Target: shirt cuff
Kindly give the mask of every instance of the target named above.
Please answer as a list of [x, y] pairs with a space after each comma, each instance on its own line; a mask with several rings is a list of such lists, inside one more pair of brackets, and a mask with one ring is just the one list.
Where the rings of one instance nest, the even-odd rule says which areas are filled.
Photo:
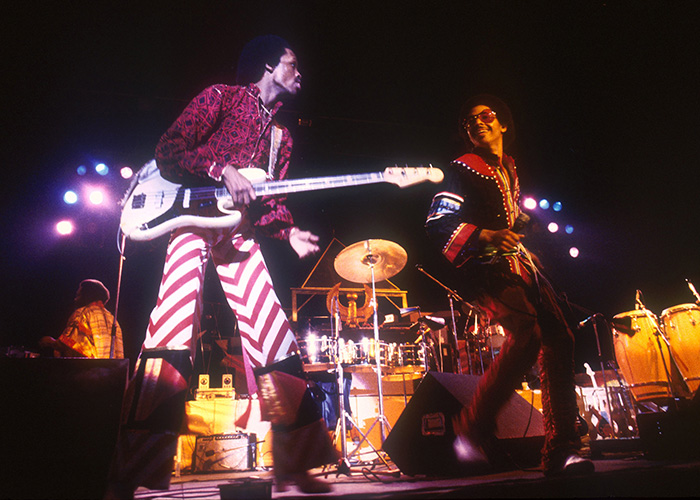
[[208, 169], [208, 174], [210, 177], [218, 182], [222, 182], [223, 171], [225, 167], [221, 165], [217, 162], [213, 162]]
[[443, 248], [442, 252], [448, 261], [458, 266], [462, 264], [466, 260], [462, 254], [462, 252], [470, 238], [478, 228], [471, 224], [462, 223], [455, 229], [446, 245]]

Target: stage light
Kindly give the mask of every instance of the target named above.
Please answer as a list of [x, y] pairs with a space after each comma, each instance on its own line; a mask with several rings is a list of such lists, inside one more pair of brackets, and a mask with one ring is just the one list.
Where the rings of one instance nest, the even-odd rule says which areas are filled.
[[565, 228], [565, 232], [568, 234], [572, 234], [574, 231], [574, 227], [571, 225], [566, 225]]
[[553, 211], [558, 212], [562, 210], [562, 203], [558, 201], [556, 202], [554, 202], [552, 206]]
[[76, 192], [71, 190], [69, 190], [64, 193], [63, 199], [65, 203], [71, 205], [77, 203], [78, 200], [78, 196]]
[[89, 194], [88, 198], [90, 202], [94, 205], [100, 205], [104, 202], [104, 198], [105, 198], [104, 194], [101, 190], [97, 189], [93, 189]]
[[108, 174], [109, 170], [109, 169], [104, 163], [100, 163], [95, 166], [95, 171], [100, 175], [104, 176]]
[[546, 199], [541, 199], [539, 203], [539, 207], [544, 210], [546, 210], [550, 208], [550, 204], [548, 200]]
[[59, 235], [64, 236], [72, 234], [74, 228], [72, 222], [68, 220], [61, 220], [56, 225], [56, 230]]
[[78, 175], [83, 176], [87, 173], [87, 168], [83, 165], [81, 165], [77, 167], [76, 171]]
[[537, 203], [535, 199], [531, 197], [526, 197], [523, 201], [523, 205], [525, 209], [529, 210], [533, 210], [537, 207]]
[[552, 222], [547, 225], [548, 229], [551, 233], [555, 233], [558, 231], [559, 227], [557, 223], [556, 222]]
[[576, 247], [572, 247], [569, 249], [569, 253], [572, 258], [577, 258], [579, 255], [579, 251]]
[[133, 175], [133, 171], [130, 167], [126, 166], [127, 167], [122, 167], [120, 170], [120, 174], [123, 179], [130, 179]]

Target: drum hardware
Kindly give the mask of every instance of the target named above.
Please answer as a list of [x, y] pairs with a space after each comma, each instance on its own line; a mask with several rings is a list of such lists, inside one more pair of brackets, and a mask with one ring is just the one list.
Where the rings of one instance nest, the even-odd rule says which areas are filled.
[[697, 303], [700, 303], [700, 296], [694, 286], [692, 282], [688, 279], [685, 280], [691, 292], [695, 297]]
[[[341, 445], [341, 458], [338, 464], [337, 477], [341, 474], [349, 475], [350, 471], [350, 464], [349, 459], [358, 452], [362, 443], [365, 442], [369, 445], [377, 456], [388, 466], [387, 462], [369, 440], [368, 437], [371, 427], [365, 435], [345, 407], [345, 395], [343, 366], [341, 360], [339, 331], [340, 333], [341, 325], [340, 309], [338, 305], [337, 295], [334, 299], [335, 306], [334, 323], [335, 368], [338, 384], [339, 410], [339, 416], [334, 433], [335, 438], [339, 437]], [[347, 421], [349, 421], [363, 438], [352, 453], [348, 454], [347, 443]], [[380, 381], [380, 392], [381, 390], [381, 379]]]
[[[369, 434], [377, 423], [379, 424], [381, 441], [383, 444], [386, 438], [386, 430], [391, 427], [384, 412], [380, 350], [379, 328], [377, 307], [376, 282], [391, 278], [403, 269], [407, 261], [407, 253], [400, 245], [386, 240], [374, 239], [368, 239], [351, 245], [342, 250], [334, 260], [334, 268], [341, 277], [351, 282], [366, 284], [371, 283], [373, 315], [373, 325], [375, 345], [375, 365], [377, 377], [379, 414], [366, 433]], [[369, 442], [365, 436], [358, 444], [356, 450], [360, 448], [363, 442]], [[386, 463], [379, 453], [376, 454], [379, 458]]]

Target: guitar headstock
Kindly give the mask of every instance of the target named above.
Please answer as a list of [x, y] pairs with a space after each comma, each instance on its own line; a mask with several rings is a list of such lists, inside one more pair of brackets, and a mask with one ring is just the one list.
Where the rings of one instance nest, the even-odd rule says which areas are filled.
[[434, 183], [438, 183], [442, 181], [444, 177], [444, 173], [438, 168], [432, 167], [401, 167], [395, 166], [386, 168], [383, 173], [383, 177], [385, 181], [395, 184], [402, 188], [408, 186], [428, 181]]

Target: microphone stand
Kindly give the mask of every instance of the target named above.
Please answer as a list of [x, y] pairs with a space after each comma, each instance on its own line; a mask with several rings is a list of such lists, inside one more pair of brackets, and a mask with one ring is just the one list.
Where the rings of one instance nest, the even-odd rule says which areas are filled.
[[124, 233], [121, 233], [121, 243], [118, 249], [120, 254], [118, 276], [116, 297], [115, 298], [115, 308], [113, 316], [113, 321], [111, 329], [110, 350], [109, 358], [114, 360], [115, 352], [116, 335], [117, 327], [117, 318], [119, 307], [119, 303], [121, 288], [123, 269], [123, 264], [125, 259], [124, 252], [126, 237]]
[[598, 330], [596, 318], [599, 315], [593, 315], [592, 318], [594, 333], [596, 340], [598, 356], [602, 372], [604, 389], [609, 415], [610, 422], [613, 438], [618, 438], [617, 432], [615, 429], [613, 417], [613, 408], [612, 408], [605, 370]]
[[[420, 265], [415, 265], [418, 270], [436, 283], [446, 291], [450, 307], [453, 334], [455, 346], [457, 353], [456, 357], [458, 373], [462, 374], [461, 360], [459, 355], [456, 322], [454, 307], [454, 299], [455, 299], [469, 308], [469, 315], [476, 311], [476, 308], [460, 297], [458, 293], [447, 286], [423, 269]], [[469, 352], [469, 342], [467, 338], [467, 343], [466, 348], [468, 354]], [[471, 356], [468, 357], [471, 372]]]

